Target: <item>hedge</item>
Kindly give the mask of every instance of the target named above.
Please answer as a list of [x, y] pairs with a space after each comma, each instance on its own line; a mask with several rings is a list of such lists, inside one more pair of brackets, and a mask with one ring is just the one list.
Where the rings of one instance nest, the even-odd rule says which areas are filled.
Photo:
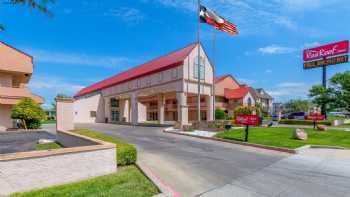
[[137, 151], [135, 146], [119, 139], [117, 139], [108, 135], [103, 134], [95, 131], [85, 130], [77, 130], [73, 132], [75, 132], [79, 134], [104, 141], [116, 144], [117, 148], [117, 164], [120, 166], [135, 164], [137, 159]]
[[[279, 123], [281, 124], [298, 125], [313, 125], [314, 123], [313, 121], [309, 120], [294, 120], [287, 119], [283, 120], [280, 120]], [[331, 126], [332, 125], [331, 121], [317, 121], [317, 124], [326, 125]]]

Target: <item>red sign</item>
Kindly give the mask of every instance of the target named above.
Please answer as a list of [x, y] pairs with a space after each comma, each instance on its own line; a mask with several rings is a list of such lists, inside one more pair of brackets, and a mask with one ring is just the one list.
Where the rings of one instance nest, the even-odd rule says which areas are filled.
[[349, 52], [349, 41], [347, 40], [339, 42], [338, 42], [322, 46], [310, 49], [304, 50], [304, 52], [303, 57], [304, 61], [308, 61], [312, 60], [319, 59], [331, 56], [347, 53]]
[[258, 125], [259, 123], [259, 116], [255, 115], [239, 115], [241, 116], [237, 116], [235, 120], [236, 124], [254, 125]]
[[325, 118], [325, 116], [324, 115], [320, 115], [314, 114], [316, 115], [309, 115], [305, 118], [308, 120], [315, 120], [313, 121], [320, 120], [324, 120]]

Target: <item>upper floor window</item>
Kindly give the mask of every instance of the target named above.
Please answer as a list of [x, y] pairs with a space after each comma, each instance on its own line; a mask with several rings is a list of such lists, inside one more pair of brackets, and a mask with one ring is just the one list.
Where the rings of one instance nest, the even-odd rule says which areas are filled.
[[193, 72], [193, 77], [196, 79], [198, 79], [198, 69], [199, 67], [199, 71], [200, 79], [203, 80], [204, 80], [205, 70], [205, 59], [201, 57], [199, 58], [200, 62], [198, 65], [198, 57], [199, 56], [195, 57], [194, 62]]
[[176, 68], [172, 70], [171, 73], [172, 78], [174, 79], [178, 77], [178, 69]]
[[115, 98], [111, 98], [110, 103], [111, 107], [119, 107], [119, 100], [118, 100]]

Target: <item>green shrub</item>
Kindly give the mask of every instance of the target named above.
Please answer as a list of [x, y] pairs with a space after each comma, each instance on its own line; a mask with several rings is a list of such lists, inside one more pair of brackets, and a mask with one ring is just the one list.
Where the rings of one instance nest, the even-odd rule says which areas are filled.
[[87, 130], [76, 130], [75, 132], [82, 135], [97, 139], [115, 144], [116, 144], [117, 148], [117, 164], [121, 166], [135, 164], [137, 159], [137, 151], [135, 146], [126, 142], [107, 135], [93, 131]]
[[216, 109], [215, 112], [215, 119], [218, 120], [224, 120], [226, 117], [225, 111], [221, 109]]
[[235, 116], [242, 115], [251, 115], [255, 113], [255, 114], [259, 116], [261, 115], [261, 111], [260, 108], [252, 106], [240, 106], [236, 108], [235, 107], [234, 114]]
[[[309, 120], [292, 120], [282, 119], [284, 120], [280, 120], [279, 123], [281, 124], [298, 125], [313, 125], [314, 123], [313, 121]], [[317, 121], [317, 124], [327, 125], [330, 126], [332, 125], [331, 121]]]
[[19, 103], [18, 103], [12, 108], [11, 117], [13, 119], [18, 119], [22, 121], [21, 127], [27, 129], [36, 129], [40, 128], [41, 124], [42, 121], [46, 120], [46, 112], [41, 108], [39, 104], [36, 103], [33, 99], [29, 98], [25, 98], [21, 99]]

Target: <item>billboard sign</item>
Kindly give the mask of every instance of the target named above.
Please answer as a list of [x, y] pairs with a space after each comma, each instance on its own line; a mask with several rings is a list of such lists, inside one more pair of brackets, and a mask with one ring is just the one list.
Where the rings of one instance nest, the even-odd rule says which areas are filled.
[[320, 67], [325, 66], [339, 64], [343, 63], [347, 63], [348, 61], [348, 55], [342, 55], [344, 56], [340, 56], [332, 57], [327, 59], [323, 59], [309, 62], [305, 62], [304, 65], [304, 69], [308, 69]]
[[235, 122], [236, 124], [251, 125], [259, 125], [259, 116], [255, 115], [238, 115], [240, 116], [236, 116]]
[[345, 41], [342, 41], [326, 45], [314, 48], [304, 50], [303, 55], [303, 57], [304, 61], [308, 61], [325, 58], [328, 57], [337, 55], [344, 54], [349, 52], [349, 41], [347, 40], [343, 40]]

